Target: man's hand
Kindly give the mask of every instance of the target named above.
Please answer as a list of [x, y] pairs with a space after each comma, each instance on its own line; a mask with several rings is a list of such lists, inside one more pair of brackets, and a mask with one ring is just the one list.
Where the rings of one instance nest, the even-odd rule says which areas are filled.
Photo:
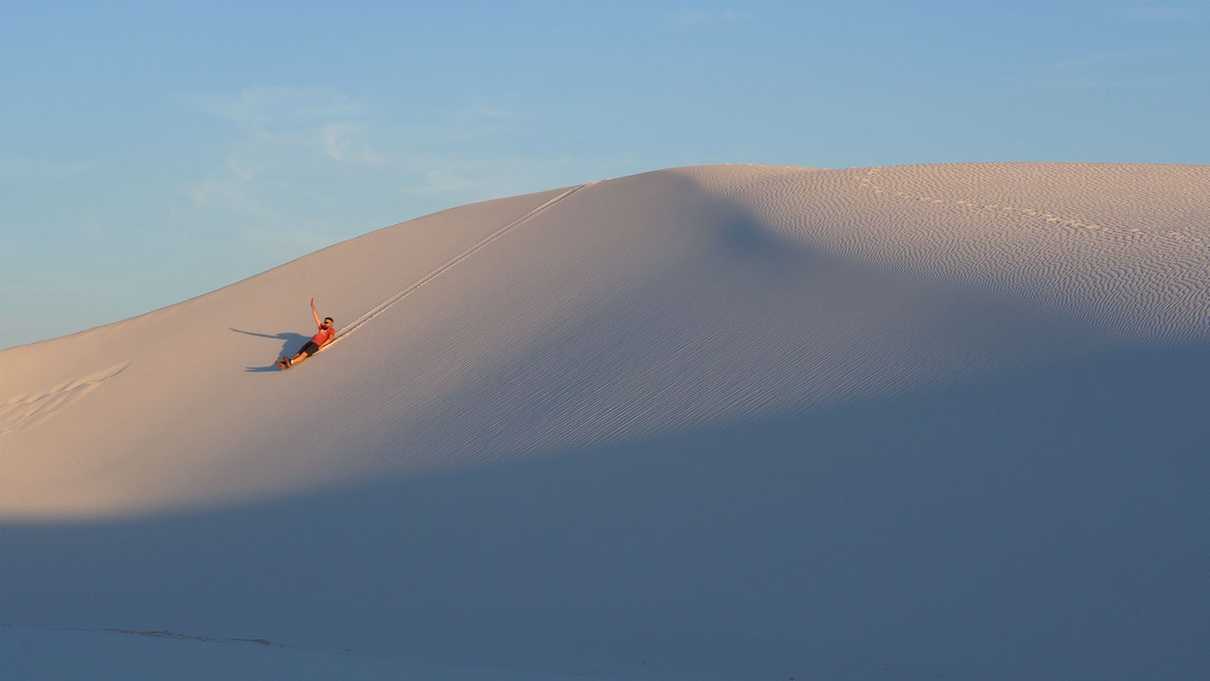
[[310, 300], [311, 309], [313, 316], [313, 318], [317, 327], [321, 327], [321, 320], [318, 314], [316, 306], [314, 296]]

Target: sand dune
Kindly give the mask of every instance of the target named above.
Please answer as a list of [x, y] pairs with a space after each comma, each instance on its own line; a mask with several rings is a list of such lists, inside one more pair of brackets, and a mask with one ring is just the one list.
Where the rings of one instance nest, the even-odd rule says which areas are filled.
[[[1202, 525], [1210, 509], [1210, 427], [1202, 415], [1210, 344], [1210, 166], [968, 164], [827, 170], [720, 165], [662, 171], [455, 208], [346, 241], [204, 296], [88, 332], [0, 352], [0, 624], [170, 630], [204, 639], [265, 638], [302, 650], [340, 650], [510, 674], [599, 675], [609, 678], [1185, 678], [1207, 669], [1210, 550]], [[342, 340], [296, 371], [273, 372], [273, 359], [312, 333], [305, 300], [312, 294], [344, 330]]]

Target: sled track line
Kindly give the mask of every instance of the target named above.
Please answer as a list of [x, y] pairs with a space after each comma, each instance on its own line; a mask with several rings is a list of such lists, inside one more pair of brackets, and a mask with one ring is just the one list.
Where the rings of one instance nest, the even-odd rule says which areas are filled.
[[373, 307], [349, 324], [328, 344], [321, 348], [319, 352], [327, 350], [352, 334], [398, 302], [431, 282], [518, 227], [580, 190], [595, 183], [585, 183], [568, 189], [531, 210], [522, 216], [503, 226], [474, 244], [406, 288]]

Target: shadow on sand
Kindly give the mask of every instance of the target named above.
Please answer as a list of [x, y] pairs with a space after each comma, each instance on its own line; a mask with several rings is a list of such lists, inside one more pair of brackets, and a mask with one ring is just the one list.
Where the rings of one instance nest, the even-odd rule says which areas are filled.
[[233, 327], [229, 327], [232, 332], [257, 337], [282, 341], [281, 349], [270, 364], [263, 366], [244, 367], [245, 372], [255, 373], [270, 372], [277, 372], [276, 362], [279, 357], [295, 354], [310, 337], [302, 334], [291, 332], [282, 332], [275, 334], [269, 334], [238, 329]]
[[[1186, 347], [1097, 353], [1058, 365], [1019, 370], [963, 386], [921, 389], [897, 396], [782, 415], [765, 421], [707, 426], [439, 474], [375, 479], [248, 504], [101, 522], [0, 523], [0, 599], [7, 622], [153, 627], [210, 636], [253, 636], [313, 647], [505, 667], [568, 670], [639, 678], [939, 679], [1195, 678], [1210, 662], [1206, 646], [1210, 437], [1201, 397], [1210, 348]], [[483, 452], [484, 460], [509, 461], [510, 452]]]

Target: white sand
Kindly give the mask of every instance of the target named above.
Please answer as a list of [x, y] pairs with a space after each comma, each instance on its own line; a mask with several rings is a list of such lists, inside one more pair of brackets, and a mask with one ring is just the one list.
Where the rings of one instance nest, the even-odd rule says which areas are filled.
[[[1204, 389], [1210, 370], [1210, 166], [973, 164], [816, 171], [786, 167], [718, 166], [664, 171], [452, 209], [347, 241], [199, 298], [84, 333], [0, 352], [0, 624], [156, 628], [214, 637], [258, 636], [303, 649], [341, 649], [460, 666], [619, 678], [1077, 678], [1182, 678], [1210, 668], [1207, 534], [1210, 434]], [[312, 294], [349, 334], [328, 351], [292, 372], [260, 371], [313, 332], [305, 301]]]

